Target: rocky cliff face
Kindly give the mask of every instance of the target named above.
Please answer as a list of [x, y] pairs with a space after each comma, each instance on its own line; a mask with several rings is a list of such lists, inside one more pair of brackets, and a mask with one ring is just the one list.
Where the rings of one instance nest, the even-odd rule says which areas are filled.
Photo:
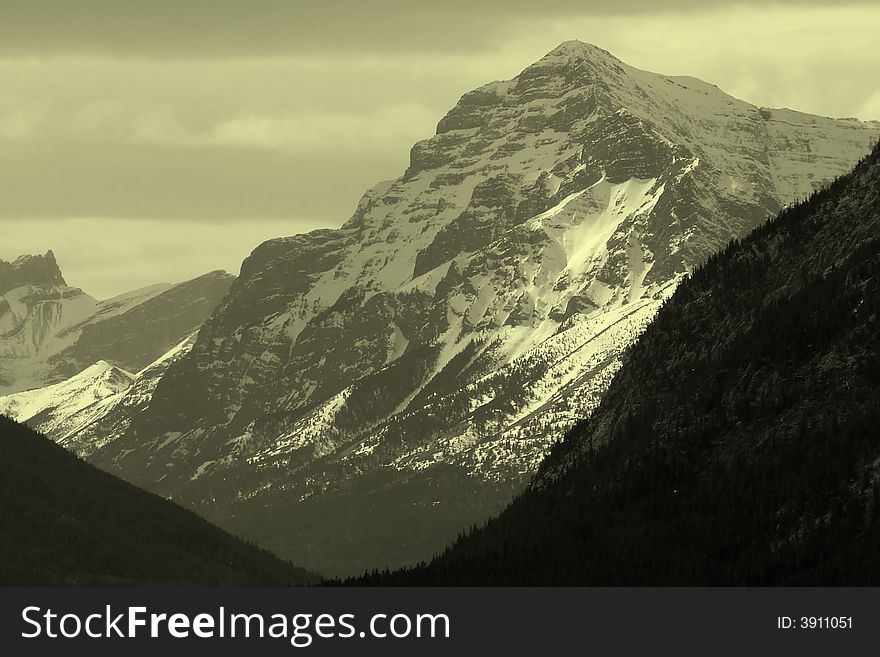
[[0, 394], [11, 394], [60, 382], [101, 360], [127, 371], [137, 372], [197, 329], [230, 287], [233, 277], [223, 272], [213, 272], [178, 285], [158, 284], [99, 302], [78, 288], [67, 285], [50, 250], [45, 256], [24, 256], [11, 263], [0, 262]]
[[45, 255], [29, 255], [21, 256], [11, 263], [0, 260], [0, 294], [4, 294], [13, 289], [26, 285], [34, 285], [47, 287], [66, 286], [64, 279], [55, 259], [53, 251], [49, 250]]
[[434, 137], [414, 145], [407, 172], [368, 191], [343, 227], [264, 242], [243, 264], [239, 280], [201, 329], [191, 351], [168, 368], [145, 411], [133, 419], [124, 436], [94, 454], [94, 461], [145, 487], [195, 506], [210, 517], [304, 564], [330, 574], [427, 558], [466, 525], [498, 509], [534, 470], [549, 447], [576, 418], [589, 414], [618, 366], [621, 353], [639, 334], [684, 274], [723, 244], [852, 166], [880, 131], [880, 125], [753, 107], [696, 78], [674, 78], [636, 70], [596, 47], [569, 41], [511, 80], [492, 83], [466, 94], [440, 122]]

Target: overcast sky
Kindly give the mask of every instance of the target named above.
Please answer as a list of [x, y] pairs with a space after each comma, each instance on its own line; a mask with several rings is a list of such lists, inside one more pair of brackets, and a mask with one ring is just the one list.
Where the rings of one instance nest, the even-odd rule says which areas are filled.
[[580, 0], [480, 2], [476, 0], [410, 1], [197, 0], [0, 0], [0, 259], [53, 248], [69, 283], [100, 297], [160, 281], [178, 281], [218, 267], [237, 273], [241, 261], [261, 240], [344, 222], [367, 187], [403, 173], [412, 143], [433, 134], [437, 122], [464, 92], [487, 81], [511, 77], [564, 40], [578, 39], [600, 45], [631, 65], [668, 74], [695, 75], [754, 105], [789, 107], [823, 115], [880, 119], [880, 4], [873, 0], [852, 3], [683, 0]]

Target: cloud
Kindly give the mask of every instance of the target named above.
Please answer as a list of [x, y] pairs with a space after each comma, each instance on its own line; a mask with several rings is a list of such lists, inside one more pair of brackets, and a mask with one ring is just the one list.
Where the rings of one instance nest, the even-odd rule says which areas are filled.
[[[400, 61], [385, 66], [375, 60], [317, 62], [307, 58], [189, 61], [118, 60], [94, 57], [0, 60], [4, 90], [0, 97], [0, 217], [118, 216], [225, 221], [250, 217], [316, 217], [336, 225], [349, 217], [363, 191], [381, 179], [399, 176], [407, 166], [410, 145], [432, 134], [437, 122], [466, 88], [452, 72], [459, 59], [444, 63], [433, 60], [417, 63], [424, 76]], [[423, 95], [433, 106], [416, 102]]]
[[255, 217], [298, 219], [312, 217], [337, 226], [351, 215], [363, 192], [381, 179], [399, 175], [406, 166], [408, 153], [351, 151], [343, 156], [336, 152], [306, 153], [242, 146], [183, 146], [177, 145], [63, 142], [55, 140], [48, 142], [6, 142], [0, 150], [0, 220], [22, 218], [39, 220], [73, 216], [106, 216], [176, 220], [181, 217], [204, 222], [226, 223]]
[[[666, 0], [662, 4], [649, 0], [560, 0], [550, 3], [527, 0], [508, 0], [503, 3], [487, 0], [446, 0], [441, 3], [413, 2], [409, 0], [294, 0], [152, 0], [148, 2], [120, 2], [116, 0], [80, 0], [71, 3], [54, 0], [5, 0], [0, 7], [0, 51], [16, 54], [45, 54], [49, 52], [85, 52], [162, 57], [189, 56], [235, 56], [314, 52], [467, 52], [474, 53], [490, 51], [509, 35], [508, 24], [511, 17], [522, 17], [528, 20], [576, 16], [625, 16], [633, 19], [666, 13], [686, 14], [731, 6], [723, 0]], [[788, 0], [739, 2], [753, 7], [788, 6], [798, 9], [827, 5], [821, 0], [801, 0], [795, 4]], [[849, 0], [846, 5], [869, 6], [873, 0]]]
[[[205, 56], [239, 56], [313, 52], [371, 52], [482, 51], [494, 33], [503, 31], [505, 13], [496, 6], [456, 2], [431, 5], [394, 0], [321, 2], [314, 0], [256, 0], [252, 2], [221, 0], [154, 0], [136, 3], [111, 0], [79, 0], [75, 3], [46, 0], [4, 0], [0, 15], [0, 51], [16, 54], [59, 52], [79, 52], [158, 57]], [[523, 2], [521, 10], [528, 10], [529, 5]]]
[[413, 140], [431, 135], [438, 120], [462, 93], [503, 71], [514, 74], [522, 63], [501, 67], [497, 57], [475, 62], [458, 54], [444, 57], [250, 58], [243, 60], [118, 60], [106, 57], [51, 57], [34, 60], [0, 59], [0, 79], [5, 80], [0, 102], [0, 138], [25, 138], [209, 145], [252, 142], [254, 146], [295, 149], [316, 147], [363, 148], [385, 144], [409, 146]]
[[34, 132], [32, 119], [23, 110], [19, 110], [10, 113], [4, 116], [0, 114], [0, 140], [4, 139], [9, 140], [18, 140], [27, 139], [33, 136]]
[[[875, 44], [880, 8], [876, 3], [757, 2], [619, 0], [610, 2], [512, 0], [504, 3], [456, 0], [431, 4], [391, 0], [332, 2], [211, 0], [134, 2], [3, 0], [0, 4], [0, 210], [0, 257], [71, 244], [86, 254], [81, 263], [70, 254], [74, 282], [100, 289], [102, 277], [87, 273], [91, 267], [119, 288], [185, 277], [215, 267], [235, 268], [243, 255], [274, 230], [291, 233], [310, 225], [338, 225], [350, 216], [364, 189], [404, 172], [412, 143], [431, 134], [440, 118], [463, 93], [491, 80], [510, 78], [564, 40], [575, 38], [602, 46], [632, 66], [668, 74], [697, 76], [744, 100], [761, 105], [784, 106], [825, 115], [880, 119], [880, 101], [875, 82], [880, 56]], [[129, 244], [130, 235], [157, 250], [148, 253]], [[82, 224], [69, 217], [105, 217]], [[193, 234], [201, 248], [191, 254]]]
[[395, 178], [405, 171], [411, 144], [432, 134], [438, 121], [465, 91], [495, 76], [515, 74], [522, 65], [515, 57], [471, 58], [455, 55], [440, 57], [275, 57], [239, 59], [185, 60], [118, 59], [92, 56], [0, 60], [0, 78], [5, 82], [0, 97], [0, 217], [120, 216], [227, 221], [250, 217], [314, 217], [337, 225], [349, 217], [362, 193], [381, 179]]
[[373, 151], [395, 147], [407, 151], [414, 141], [430, 136], [437, 119], [436, 112], [417, 103], [403, 103], [363, 112], [309, 111], [286, 115], [249, 115], [226, 118], [197, 131], [188, 130], [169, 117], [148, 116], [140, 118], [133, 126], [132, 142], [174, 144], [193, 146], [228, 146], [273, 149], [301, 153], [332, 153], [343, 158], [351, 151]]
[[858, 115], [875, 120], [880, 120], [880, 89], [873, 94], [873, 95], [868, 98], [859, 110]]

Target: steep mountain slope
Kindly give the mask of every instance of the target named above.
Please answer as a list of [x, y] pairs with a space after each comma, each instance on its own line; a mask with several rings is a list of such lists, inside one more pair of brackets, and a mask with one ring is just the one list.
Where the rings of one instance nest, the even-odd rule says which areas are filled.
[[92, 453], [124, 435], [132, 419], [147, 408], [158, 381], [170, 365], [189, 351], [195, 339], [195, 332], [139, 372], [132, 374], [101, 360], [77, 374], [59, 383], [0, 397], [0, 413], [40, 431], [82, 458], [88, 458]]
[[426, 568], [367, 580], [372, 583], [500, 584], [878, 584], [880, 578], [880, 293], [880, 145], [853, 172], [712, 258], [681, 285], [629, 353], [597, 411], [551, 451], [528, 490], [485, 529], [471, 533]]
[[107, 406], [132, 385], [135, 376], [104, 361], [99, 361], [71, 378], [56, 384], [0, 397], [0, 413], [16, 421], [29, 422], [30, 426], [50, 435], [58, 444], [63, 444], [90, 423], [105, 413]]
[[234, 537], [172, 503], [138, 489], [87, 464], [26, 427], [0, 416], [0, 571], [0, 585], [281, 585], [314, 583], [318, 578]]
[[414, 146], [405, 175], [370, 189], [343, 227], [265, 242], [247, 259], [229, 294], [203, 326], [190, 353], [167, 369], [146, 411], [132, 420], [125, 436], [93, 455], [94, 462], [136, 483], [194, 506], [214, 519], [324, 572], [347, 572], [429, 556], [466, 524], [489, 517], [531, 476], [553, 439], [592, 409], [618, 366], [621, 352], [639, 334], [685, 273], [734, 236], [741, 235], [793, 200], [847, 169], [867, 150], [880, 125], [755, 108], [693, 78], [672, 78], [633, 69], [596, 47], [569, 41], [511, 80], [492, 83], [466, 94], [440, 122], [435, 136]]
[[11, 263], [0, 260], [0, 294], [5, 294], [9, 291], [27, 285], [34, 285], [46, 287], [65, 286], [66, 284], [55, 260], [54, 254], [50, 249], [44, 256], [30, 255], [21, 256]]
[[0, 395], [41, 387], [62, 381], [100, 360], [132, 372], [140, 370], [198, 328], [229, 289], [234, 277], [224, 272], [213, 272], [177, 285], [160, 284], [134, 291], [103, 301], [98, 301], [79, 289], [67, 286], [51, 250], [43, 256], [23, 256], [10, 263], [0, 261]]

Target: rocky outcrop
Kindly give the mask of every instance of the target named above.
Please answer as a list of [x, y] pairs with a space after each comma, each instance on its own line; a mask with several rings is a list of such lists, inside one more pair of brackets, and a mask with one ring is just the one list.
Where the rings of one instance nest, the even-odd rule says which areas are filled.
[[26, 285], [34, 285], [45, 287], [66, 286], [65, 282], [54, 256], [50, 249], [45, 255], [28, 255], [22, 256], [11, 262], [0, 261], [0, 294], [4, 294], [10, 290]]

